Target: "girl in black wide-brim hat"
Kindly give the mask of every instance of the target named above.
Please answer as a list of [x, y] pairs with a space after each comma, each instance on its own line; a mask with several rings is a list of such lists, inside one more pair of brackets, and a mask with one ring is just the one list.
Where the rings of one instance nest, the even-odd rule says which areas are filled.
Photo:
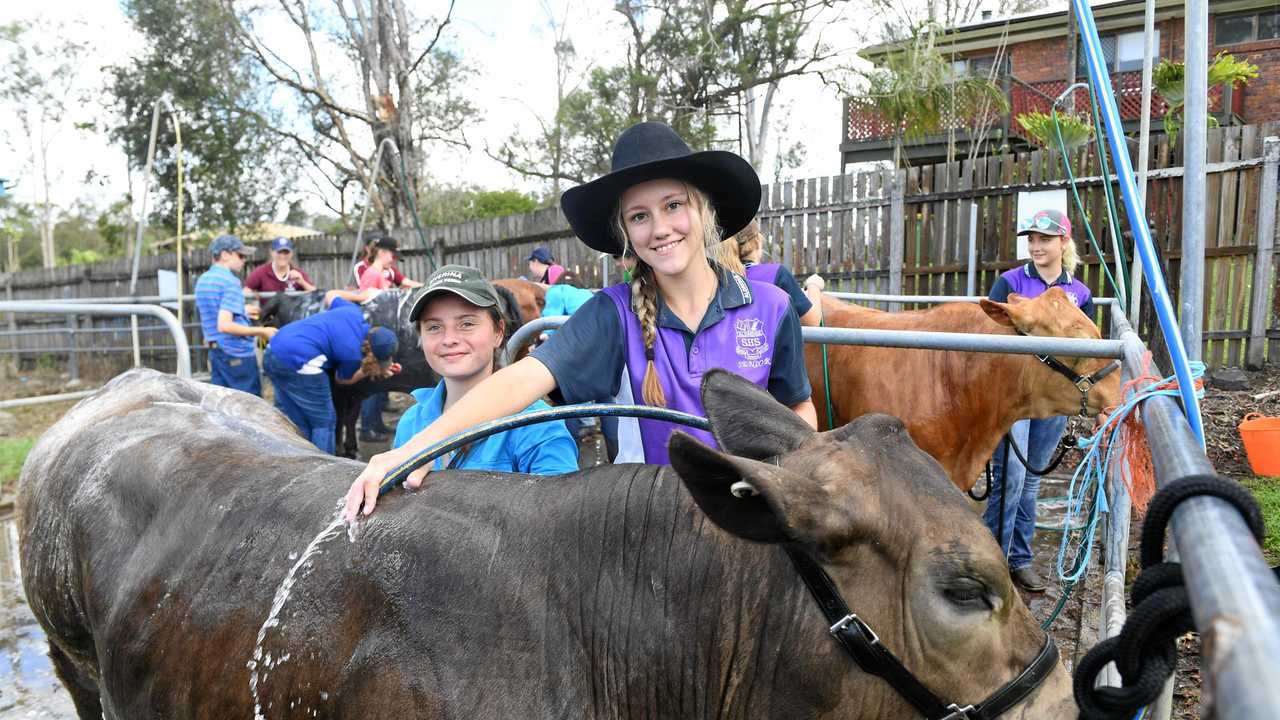
[[[720, 151], [695, 152], [666, 124], [646, 121], [624, 131], [614, 147], [611, 173], [562, 194], [561, 207], [577, 236], [592, 249], [615, 255], [628, 252], [638, 260], [631, 281], [598, 292], [532, 355], [492, 375], [402, 447], [373, 457], [347, 494], [346, 515], [353, 518], [361, 505], [370, 513], [386, 474], [425, 448], [470, 427], [521, 411], [537, 398], [555, 392], [567, 403], [601, 401], [628, 395], [649, 404], [705, 415], [698, 388], [706, 370], [726, 368], [754, 381], [816, 428], [817, 421], [804, 364], [800, 325], [785, 291], [727, 271], [709, 260], [706, 251], [745, 227], [758, 211], [761, 190], [758, 177], [749, 164], [736, 154]], [[666, 442], [677, 425], [641, 419], [629, 443], [624, 431], [618, 460], [667, 464]], [[425, 469], [408, 479], [409, 487], [420, 485]], [[706, 443], [715, 445], [710, 433], [691, 431]]]

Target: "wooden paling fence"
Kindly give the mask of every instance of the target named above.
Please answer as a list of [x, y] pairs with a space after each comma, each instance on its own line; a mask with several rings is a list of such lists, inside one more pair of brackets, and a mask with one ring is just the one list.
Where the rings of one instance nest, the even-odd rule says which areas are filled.
[[[965, 295], [971, 237], [976, 250], [975, 289], [984, 294], [999, 273], [1017, 265], [1014, 230], [1018, 192], [1070, 188], [1059, 152], [1039, 151], [899, 169], [877, 169], [846, 175], [775, 183], [764, 187], [760, 218], [767, 253], [802, 277], [817, 272], [828, 279], [828, 289], [860, 292]], [[1253, 287], [1262, 204], [1277, 198], [1261, 198], [1263, 173], [1277, 170], [1262, 160], [1263, 138], [1280, 134], [1280, 123], [1210, 130], [1207, 184], [1204, 359], [1211, 365], [1242, 365], [1252, 336], [1263, 339], [1266, 359], [1280, 359], [1280, 311], [1273, 272], [1260, 288]], [[394, 233], [403, 247], [402, 271], [419, 280], [441, 263], [459, 263], [474, 266], [492, 278], [526, 275], [526, 257], [541, 244], [591, 287], [620, 279], [609, 260], [578, 242], [556, 206], [531, 213], [425, 229], [425, 244], [412, 229]], [[0, 355], [19, 356], [26, 362], [64, 363], [79, 353], [121, 353], [129, 345], [127, 319], [12, 316], [0, 328]], [[130, 263], [119, 259], [93, 264], [0, 275], [5, 299], [116, 297], [128, 295]], [[1175, 304], [1178, 297], [1181, 226], [1181, 151], [1160, 137], [1153, 148], [1148, 185], [1147, 214]], [[1084, 213], [1073, 204], [1069, 211], [1083, 263], [1077, 273], [1096, 295], [1115, 296], [1101, 270], [1115, 265], [1112, 254], [1100, 255], [1087, 243], [1086, 218], [1102, 248], [1113, 248], [1098, 158], [1087, 148], [1070, 156]], [[350, 261], [355, 238], [350, 234], [296, 239], [298, 261], [321, 288], [353, 285]], [[144, 256], [139, 275], [138, 295], [154, 295], [158, 291], [156, 270], [175, 268], [176, 255]], [[204, 245], [184, 252], [184, 284], [188, 291], [210, 262]], [[183, 311], [194, 349], [202, 344], [194, 308], [187, 302]], [[164, 332], [157, 328], [143, 336], [152, 353], [164, 355]], [[1250, 304], [1255, 292], [1265, 293], [1266, 317], [1251, 317]], [[1149, 305], [1137, 320], [1140, 333], [1148, 338], [1153, 327]], [[1117, 201], [1124, 248], [1132, 256], [1123, 205]], [[1262, 253], [1263, 268], [1269, 271], [1274, 259], [1269, 249]]]

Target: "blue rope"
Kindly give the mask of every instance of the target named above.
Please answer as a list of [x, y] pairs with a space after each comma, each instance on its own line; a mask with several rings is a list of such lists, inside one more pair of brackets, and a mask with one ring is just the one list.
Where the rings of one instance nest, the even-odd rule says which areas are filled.
[[643, 418], [666, 421], [706, 431], [710, 430], [709, 421], [702, 417], [665, 408], [649, 406], [602, 403], [563, 406], [511, 416], [481, 424], [445, 439], [425, 449], [390, 472], [385, 478], [379, 489], [379, 498], [406, 480], [410, 474], [438, 458], [465, 445], [495, 434], [537, 423], [576, 418], [607, 416], [619, 416]]
[[[1116, 453], [1121, 444], [1119, 437], [1124, 420], [1137, 409], [1142, 402], [1157, 395], [1179, 397], [1181, 390], [1159, 387], [1175, 381], [1173, 376], [1128, 392], [1125, 399], [1093, 436], [1078, 440], [1078, 446], [1086, 451], [1085, 457], [1073, 474], [1068, 492], [1064, 527], [1072, 528], [1079, 525], [1084, 531], [1073, 541], [1074, 532], [1064, 531], [1056, 561], [1056, 571], [1063, 584], [1075, 584], [1086, 571], [1092, 552], [1100, 513], [1108, 511], [1105, 489], [1105, 480], [1112, 463], [1117, 461]], [[1206, 367], [1202, 362], [1191, 361], [1192, 380], [1202, 377]], [[1088, 521], [1076, 522], [1076, 518], [1088, 512]], [[1203, 396], [1203, 388], [1193, 390], [1198, 398]]]

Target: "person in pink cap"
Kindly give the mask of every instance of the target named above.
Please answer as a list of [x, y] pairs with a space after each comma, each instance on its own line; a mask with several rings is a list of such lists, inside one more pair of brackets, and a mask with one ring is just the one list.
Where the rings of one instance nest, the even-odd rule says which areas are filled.
[[[1063, 212], [1044, 208], [1022, 223], [1017, 235], [1026, 236], [1030, 261], [1004, 272], [993, 285], [988, 298], [1007, 303], [1011, 294], [1033, 299], [1053, 287], [1059, 287], [1088, 317], [1093, 318], [1093, 305], [1090, 290], [1074, 275], [1079, 259], [1071, 233], [1071, 222]], [[1045, 581], [1034, 571], [1032, 548], [1040, 477], [1031, 473], [1010, 450], [1006, 439], [997, 448], [991, 462], [992, 480], [984, 520], [1007, 556], [1013, 582], [1028, 592], [1042, 592], [1046, 587]], [[1065, 430], [1067, 416], [1018, 420], [1008, 433], [1034, 469], [1047, 466]]]

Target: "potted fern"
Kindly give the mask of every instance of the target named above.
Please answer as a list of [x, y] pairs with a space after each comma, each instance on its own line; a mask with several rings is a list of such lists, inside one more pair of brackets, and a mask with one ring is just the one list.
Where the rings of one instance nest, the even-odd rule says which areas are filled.
[[1088, 116], [1074, 113], [1062, 113], [1057, 115], [1057, 128], [1055, 128], [1053, 115], [1035, 111], [1016, 115], [1016, 121], [1032, 141], [1045, 148], [1058, 149], [1058, 135], [1061, 135], [1062, 144], [1069, 153], [1089, 142], [1092, 138], [1093, 129]]
[[[1152, 78], [1153, 85], [1169, 107], [1163, 118], [1164, 127], [1171, 144], [1175, 144], [1182, 125], [1185, 107], [1185, 67], [1183, 63], [1163, 60], [1153, 69]], [[1247, 84], [1249, 80], [1258, 77], [1258, 67], [1245, 61], [1236, 60], [1233, 55], [1223, 52], [1218, 54], [1208, 68], [1207, 87], [1236, 87]], [[1206, 119], [1210, 127], [1219, 126], [1216, 119], [1211, 115]]]

